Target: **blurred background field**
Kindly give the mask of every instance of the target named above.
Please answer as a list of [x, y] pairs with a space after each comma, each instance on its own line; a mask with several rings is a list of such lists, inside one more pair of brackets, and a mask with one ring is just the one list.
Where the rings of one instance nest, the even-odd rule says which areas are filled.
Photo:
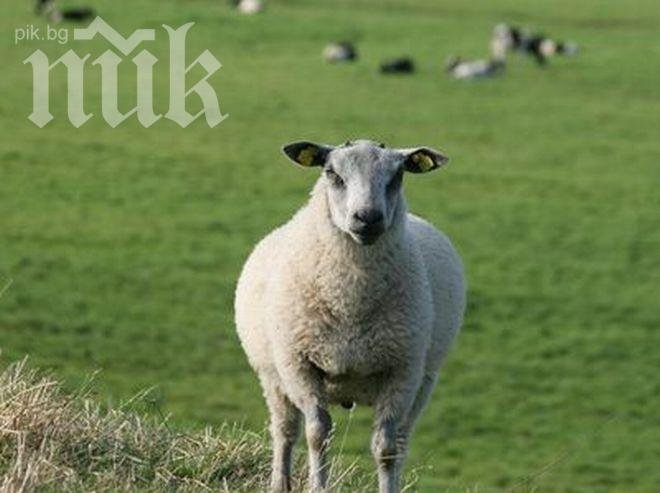
[[[660, 483], [660, 330], [660, 193], [660, 139], [660, 5], [654, 0], [515, 1], [405, 0], [271, 1], [262, 15], [242, 17], [220, 0], [87, 0], [108, 23], [126, 35], [140, 27], [158, 28], [157, 39], [146, 48], [160, 58], [156, 77], [157, 107], [164, 113], [168, 95], [166, 24], [176, 27], [194, 20], [188, 41], [189, 61], [208, 48], [224, 65], [212, 80], [227, 120], [212, 130], [201, 120], [184, 129], [164, 120], [145, 130], [132, 118], [114, 130], [100, 118], [99, 68], [88, 67], [85, 95], [86, 109], [97, 115], [77, 130], [66, 120], [66, 79], [61, 66], [52, 73], [52, 123], [40, 130], [26, 119], [31, 109], [31, 68], [21, 62], [39, 47], [53, 59], [71, 48], [100, 54], [109, 46], [100, 39], [81, 45], [34, 41], [13, 44], [14, 29], [44, 22], [33, 17], [30, 1], [8, 0], [0, 8], [2, 76], [0, 80], [0, 287], [10, 284], [0, 299], [0, 345], [3, 365], [29, 354], [33, 365], [50, 368], [73, 389], [98, 368], [99, 401], [115, 402], [153, 386], [158, 407], [179, 425], [197, 427], [239, 421], [252, 430], [263, 430], [267, 415], [255, 376], [249, 369], [233, 329], [233, 290], [240, 268], [257, 239], [287, 219], [304, 201], [316, 174], [290, 166], [278, 151], [282, 143], [303, 138], [338, 143], [350, 138], [371, 137], [398, 146], [427, 145], [442, 148], [452, 159], [449, 167], [432, 175], [406, 177], [409, 206], [451, 235], [467, 266], [470, 289], [467, 322], [414, 438], [408, 466], [417, 468], [419, 491], [498, 491], [532, 487], [542, 491], [654, 491]], [[505, 77], [478, 83], [462, 83], [446, 78], [441, 67], [447, 55], [486, 56], [492, 26], [505, 20], [578, 42], [584, 49], [576, 58], [552, 60], [544, 70], [525, 57], [512, 55]], [[345, 452], [369, 464], [370, 411], [360, 409], [352, 417]], [[361, 57], [355, 65], [329, 66], [319, 56], [327, 41], [356, 40]], [[382, 58], [410, 54], [420, 69], [412, 76], [382, 77], [376, 69]], [[120, 92], [126, 109], [133, 106], [135, 84], [126, 61]], [[341, 435], [350, 420], [346, 410], [333, 410]]]

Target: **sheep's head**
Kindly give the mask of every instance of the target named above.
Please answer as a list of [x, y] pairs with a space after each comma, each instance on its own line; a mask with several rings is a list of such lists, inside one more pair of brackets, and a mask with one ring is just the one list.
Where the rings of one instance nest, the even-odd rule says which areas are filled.
[[305, 167], [321, 167], [326, 185], [325, 190], [331, 218], [335, 226], [348, 235], [359, 244], [370, 245], [376, 242], [381, 235], [391, 227], [402, 199], [401, 186], [404, 171], [415, 173], [424, 173], [438, 168], [447, 162], [447, 158], [437, 151], [426, 147], [405, 149], [393, 149], [376, 142], [365, 140], [359, 140], [339, 146], [322, 145], [304, 141], [292, 143], [283, 147], [283, 152], [294, 162]]

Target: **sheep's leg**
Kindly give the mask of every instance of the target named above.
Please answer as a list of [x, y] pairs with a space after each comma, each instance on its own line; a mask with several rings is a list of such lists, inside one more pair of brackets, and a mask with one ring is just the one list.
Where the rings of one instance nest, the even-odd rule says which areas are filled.
[[291, 485], [292, 452], [299, 433], [300, 425], [300, 412], [291, 402], [282, 391], [279, 385], [264, 382], [264, 392], [270, 413], [270, 428], [273, 451], [270, 491], [274, 493], [282, 493], [290, 491]]
[[[379, 467], [379, 473], [380, 491], [389, 493], [399, 491], [400, 476], [403, 468], [403, 463], [408, 451], [408, 446], [413, 427], [415, 422], [421, 413], [429, 399], [436, 380], [434, 376], [424, 375], [421, 385], [415, 396], [412, 406], [396, 431], [396, 446], [394, 450], [390, 450], [389, 453], [394, 454], [398, 462], [392, 467], [394, 470], [388, 472], [385, 466], [382, 473]], [[388, 433], [391, 433], [391, 429], [388, 429]]]
[[323, 386], [318, 369], [298, 354], [277, 351], [275, 352], [278, 371], [282, 377], [282, 382], [289, 397], [304, 416], [305, 422], [305, 432], [308, 448], [309, 476], [309, 490], [314, 493], [322, 493], [326, 491], [327, 478], [328, 472], [327, 453], [332, 426], [332, 421], [327, 409], [327, 400], [324, 395]]
[[406, 437], [403, 441], [406, 441], [411, 432], [415, 422], [426, 405], [430, 397], [436, 381], [437, 376], [433, 375], [424, 375], [421, 385], [416, 395], [412, 406], [402, 426], [399, 431], [399, 436]]
[[320, 406], [316, 405], [309, 408], [305, 413], [305, 430], [308, 447], [309, 475], [309, 488], [310, 492], [317, 493], [325, 492], [326, 490], [328, 468], [327, 453], [332, 426], [332, 421], [330, 415], [327, 410]]
[[381, 395], [376, 404], [375, 414], [376, 416], [371, 448], [378, 469], [379, 493], [398, 493], [400, 489], [400, 476], [407, 449], [408, 434], [401, 434], [400, 430], [405, 427], [406, 419], [409, 414], [413, 400], [419, 387], [418, 378], [413, 378], [409, 380], [400, 380], [389, 385]]
[[379, 490], [380, 493], [399, 493], [400, 470], [402, 466], [403, 457], [399, 457], [397, 442], [397, 420], [389, 418], [377, 419], [372, 439], [371, 446], [372, 453], [376, 462], [378, 472]]

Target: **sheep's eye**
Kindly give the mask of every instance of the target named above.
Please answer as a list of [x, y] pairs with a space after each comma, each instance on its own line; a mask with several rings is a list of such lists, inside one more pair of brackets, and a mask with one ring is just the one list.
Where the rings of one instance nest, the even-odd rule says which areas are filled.
[[400, 185], [402, 181], [403, 173], [403, 169], [399, 169], [397, 172], [391, 179], [387, 186], [387, 188], [389, 192], [393, 192], [397, 190]]
[[328, 178], [332, 183], [335, 187], [343, 188], [345, 184], [343, 180], [334, 170], [330, 169], [326, 169], [325, 173]]

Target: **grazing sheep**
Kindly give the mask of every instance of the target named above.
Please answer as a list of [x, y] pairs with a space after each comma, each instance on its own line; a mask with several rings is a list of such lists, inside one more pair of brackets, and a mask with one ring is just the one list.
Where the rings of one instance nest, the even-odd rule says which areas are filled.
[[465, 303], [465, 289], [461, 261], [447, 237], [424, 220], [407, 212], [402, 190], [403, 172], [424, 173], [441, 167], [448, 159], [430, 148], [392, 149], [371, 141], [362, 140], [336, 147], [303, 142], [286, 145], [282, 151], [300, 166], [323, 168], [309, 201], [291, 220], [262, 239], [248, 259], [238, 282], [235, 303], [237, 331], [250, 363], [259, 377], [270, 413], [273, 453], [271, 491], [283, 492], [290, 489], [291, 453], [299, 432], [300, 417], [304, 417], [309, 461], [309, 487], [312, 492], [326, 492], [327, 466], [326, 453], [332, 426], [329, 404], [374, 406], [375, 420], [371, 449], [376, 462], [381, 493], [399, 492], [399, 478], [411, 431], [434, 386], [442, 360], [462, 322]]
[[446, 71], [453, 77], [460, 80], [468, 80], [488, 78], [499, 75], [505, 71], [505, 61], [501, 59], [474, 60], [470, 61], [463, 60], [459, 57], [451, 56], [447, 59], [446, 66]]
[[240, 13], [248, 15], [253, 15], [262, 12], [264, 8], [264, 4], [263, 0], [231, 0], [234, 6]]
[[77, 22], [80, 21], [86, 21], [96, 16], [94, 9], [87, 7], [82, 7], [63, 9], [57, 8], [55, 0], [37, 0], [35, 6], [35, 11], [37, 15], [43, 15], [51, 22], [55, 24], [62, 22], [64, 20]]
[[403, 57], [394, 59], [383, 61], [380, 66], [381, 73], [386, 74], [396, 74], [413, 73], [415, 70], [415, 66], [414, 62], [411, 58], [407, 57]]
[[335, 63], [349, 61], [353, 61], [357, 59], [357, 51], [354, 45], [349, 42], [340, 42], [336, 43], [330, 43], [324, 48], [323, 57], [328, 63]]
[[574, 56], [578, 51], [578, 47], [575, 43], [555, 41], [540, 34], [533, 34], [526, 30], [504, 24], [499, 24], [494, 28], [491, 43], [491, 52], [496, 59], [503, 59], [509, 51], [518, 51], [529, 55], [533, 57], [539, 65], [544, 66], [549, 58], [556, 55]]

